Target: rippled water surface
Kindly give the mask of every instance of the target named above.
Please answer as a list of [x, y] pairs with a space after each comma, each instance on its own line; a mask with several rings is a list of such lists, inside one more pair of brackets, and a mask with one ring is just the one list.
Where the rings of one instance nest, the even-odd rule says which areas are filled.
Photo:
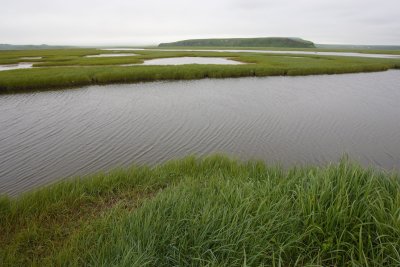
[[379, 73], [290, 77], [219, 79], [122, 85], [93, 86], [71, 90], [0, 96], [0, 192], [14, 194], [73, 175], [79, 175], [131, 164], [153, 164], [190, 154], [204, 155], [217, 152], [225, 152], [242, 159], [257, 158], [269, 163], [279, 162], [285, 166], [296, 164], [322, 164], [338, 160], [344, 152], [365, 165], [373, 165], [388, 169], [400, 170], [400, 72], [393, 70]]

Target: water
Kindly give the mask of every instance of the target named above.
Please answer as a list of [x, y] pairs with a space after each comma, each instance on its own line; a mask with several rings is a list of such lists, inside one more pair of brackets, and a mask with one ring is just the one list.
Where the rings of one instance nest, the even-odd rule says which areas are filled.
[[[153, 51], [197, 51], [220, 52], [233, 52], [256, 53], [284, 54], [305, 55], [334, 56], [366, 57], [371, 58], [389, 58], [400, 59], [400, 55], [376, 54], [353, 53], [349, 52], [323, 52], [301, 51], [281, 51], [259, 50], [227, 50], [223, 49], [213, 50], [204, 50], [198, 49], [194, 50], [184, 49], [151, 49]], [[215, 58], [207, 57], [181, 57], [177, 58], [164, 58], [147, 60], [142, 64], [124, 64], [120, 66], [152, 65], [173, 65], [196, 64], [220, 64], [224, 65], [243, 64], [243, 63], [236, 61], [223, 58], [213, 57]], [[21, 62], [21, 63], [9, 65], [0, 65], [0, 71], [17, 69], [32, 68], [33, 63]], [[106, 54], [90, 55], [84, 56], [90, 58], [115, 57], [135, 56], [138, 54], [130, 53], [116, 53], [114, 54]], [[123, 51], [146, 50], [150, 49], [135, 48], [107, 48], [100, 50], [113, 51]], [[43, 57], [24, 57], [20, 59], [39, 59]], [[301, 58], [296, 55], [291, 58]]]
[[[217, 64], [226, 65], [243, 64], [243, 63], [236, 61], [223, 58], [209, 57], [178, 57], [174, 58], [163, 58], [157, 59], [145, 60], [143, 64], [124, 64], [120, 66], [130, 66], [151, 65], [173, 65], [196, 64]], [[32, 68], [34, 63], [22, 62], [22, 63], [6, 65], [0, 65], [0, 71], [4, 71], [8, 70], [19, 69]], [[99, 57], [113, 57], [134, 56], [138, 54], [109, 54], [89, 55], [85, 57], [88, 57], [94, 58]], [[36, 59], [32, 57], [31, 59]]]
[[32, 60], [41, 59], [43, 58], [39, 56], [37, 57], [20, 57], [20, 59], [28, 60]]
[[17, 69], [21, 69], [32, 68], [33, 64], [33, 63], [22, 62], [17, 64], [0, 65], [0, 71], [3, 71]]
[[118, 54], [114, 53], [116, 54], [102, 54], [94, 55], [90, 55], [84, 56], [90, 58], [94, 58], [111, 57], [124, 57], [131, 56], [135, 56], [138, 54], [128, 53], [122, 53]]
[[171, 58], [161, 58], [157, 59], [145, 60], [143, 64], [124, 64], [120, 66], [127, 66], [148, 65], [175, 65], [196, 64], [212, 64], [229, 65], [233, 65], [244, 64], [244, 63], [237, 61], [224, 58], [212, 57], [175, 57]]
[[109, 51], [127, 51], [142, 50], [146, 50], [143, 48], [102, 48], [104, 49], [100, 49], [98, 50]]
[[261, 159], [268, 163], [280, 162], [284, 167], [296, 164], [325, 164], [339, 159], [344, 152], [363, 164], [391, 170], [400, 170], [400, 71], [391, 71], [376, 73], [290, 77], [245, 78], [233, 79], [209, 79], [194, 81], [158, 82], [140, 84], [93, 86], [69, 90], [0, 96], [0, 192], [14, 194], [73, 175], [79, 175], [131, 164], [154, 164], [190, 154], [205, 155], [217, 152], [225, 152], [241, 159]]
[[[207, 49], [147, 49], [153, 51], [191, 51], [214, 52], [231, 52], [256, 53], [280, 54], [310, 55], [327, 56], [338, 56], [355, 57], [378, 58], [389, 58], [400, 59], [400, 55], [380, 54], [365, 53], [347, 52], [325, 52], [303, 51], [289, 51], [267, 50], [246, 50], [224, 49], [211, 49], [213, 50]], [[137, 50], [144, 50], [142, 49], [135, 49]]]

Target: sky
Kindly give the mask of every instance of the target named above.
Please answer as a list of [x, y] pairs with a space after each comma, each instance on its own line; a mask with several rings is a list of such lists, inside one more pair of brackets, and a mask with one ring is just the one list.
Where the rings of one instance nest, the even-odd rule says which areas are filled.
[[261, 37], [298, 37], [322, 44], [357, 44], [380, 45], [400, 45], [400, 0], [231, 0], [96, 0], [0, 0], [0, 43], [19, 44], [82, 45], [151, 45], [165, 42], [196, 38]]

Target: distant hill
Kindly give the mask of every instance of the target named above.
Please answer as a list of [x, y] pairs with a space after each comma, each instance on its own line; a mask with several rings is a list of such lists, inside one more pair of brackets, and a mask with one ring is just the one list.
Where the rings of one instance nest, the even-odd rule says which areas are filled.
[[0, 44], [0, 50], [32, 50], [49, 49], [53, 49], [68, 48], [68, 46], [51, 46], [43, 44], [41, 45], [20, 45], [4, 44]]
[[196, 39], [186, 40], [168, 43], [163, 43], [159, 44], [159, 47], [187, 46], [208, 47], [278, 47], [301, 48], [315, 48], [314, 42], [304, 40], [299, 38], [291, 38], [269, 37], [264, 37], [262, 38], [235, 38], [213, 39]]

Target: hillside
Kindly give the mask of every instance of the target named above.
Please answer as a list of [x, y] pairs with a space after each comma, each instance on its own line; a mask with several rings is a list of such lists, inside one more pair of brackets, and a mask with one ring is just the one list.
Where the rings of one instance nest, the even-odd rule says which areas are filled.
[[303, 48], [315, 48], [314, 42], [304, 40], [299, 38], [289, 38], [267, 37], [262, 38], [235, 38], [213, 39], [196, 39], [186, 40], [168, 43], [163, 43], [159, 44], [159, 47], [184, 46], [199, 46], [216, 47], [214, 46], [223, 47], [280, 47]]

